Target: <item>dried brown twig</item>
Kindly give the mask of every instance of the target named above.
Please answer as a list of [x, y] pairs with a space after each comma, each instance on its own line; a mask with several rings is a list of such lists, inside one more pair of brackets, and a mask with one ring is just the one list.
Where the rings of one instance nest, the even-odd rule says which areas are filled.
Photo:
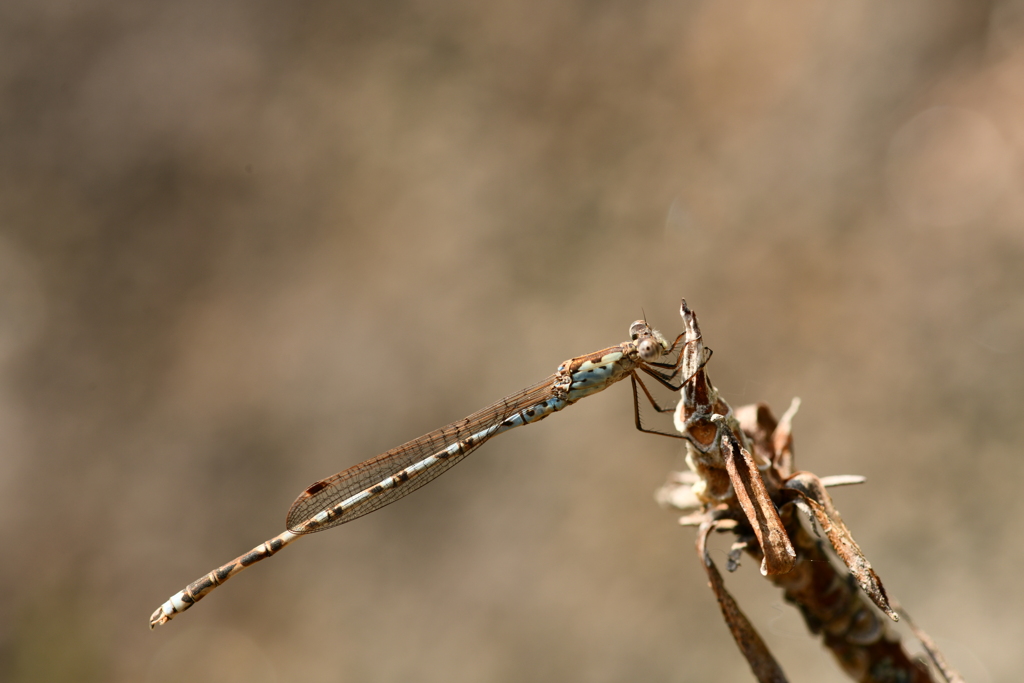
[[[686, 333], [681, 375], [687, 379], [675, 416], [676, 427], [687, 443], [688, 472], [675, 473], [658, 494], [659, 503], [684, 512], [680, 524], [699, 527], [697, 548], [728, 627], [760, 683], [779, 683], [787, 680], [781, 668], [729, 592], [705, 545], [712, 531], [731, 532], [736, 536], [726, 568], [734, 572], [743, 551], [760, 561], [761, 573], [783, 590], [785, 599], [799, 608], [810, 631], [819, 636], [849, 677], [863, 683], [921, 683], [941, 680], [950, 683], [963, 683], [960, 675], [948, 666], [930, 638], [907, 618], [941, 679], [935, 679], [927, 664], [908, 655], [895, 632], [886, 624], [885, 615], [894, 622], [907, 615], [887, 595], [883, 585], [832, 503], [827, 487], [863, 482], [863, 478], [850, 475], [820, 478], [811, 473], [793, 471], [792, 419], [800, 405], [797, 399], [778, 421], [765, 404], [747, 405], [734, 411], [712, 385], [705, 369], [710, 353], [705, 349], [696, 316], [683, 301], [681, 309]], [[796, 512], [800, 509], [823, 533], [846, 570], [834, 566], [821, 538], [810, 535]]]

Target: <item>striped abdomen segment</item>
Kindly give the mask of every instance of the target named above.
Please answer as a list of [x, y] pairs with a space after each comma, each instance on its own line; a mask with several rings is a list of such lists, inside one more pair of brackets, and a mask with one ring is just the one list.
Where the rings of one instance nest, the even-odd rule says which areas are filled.
[[150, 628], [168, 622], [173, 616], [186, 610], [211, 591], [247, 567], [275, 554], [300, 536], [292, 531], [286, 531], [261, 544], [247, 553], [225, 564], [190, 584], [170, 598], [154, 612], [150, 619]]

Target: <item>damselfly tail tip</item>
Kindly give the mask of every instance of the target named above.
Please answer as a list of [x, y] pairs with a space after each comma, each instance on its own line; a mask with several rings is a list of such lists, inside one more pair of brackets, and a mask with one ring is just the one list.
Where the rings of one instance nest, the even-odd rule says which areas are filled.
[[151, 630], [160, 625], [167, 623], [173, 616], [174, 612], [172, 610], [169, 614], [164, 605], [161, 605], [150, 617], [149, 625]]

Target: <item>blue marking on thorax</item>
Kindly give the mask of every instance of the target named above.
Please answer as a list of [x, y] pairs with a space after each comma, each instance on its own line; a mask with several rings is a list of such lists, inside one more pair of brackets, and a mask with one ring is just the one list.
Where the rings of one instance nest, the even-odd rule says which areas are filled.
[[593, 365], [586, 370], [579, 370], [572, 375], [572, 381], [568, 392], [567, 401], [573, 402], [604, 389], [612, 383], [624, 377], [622, 363], [610, 362], [602, 365]]

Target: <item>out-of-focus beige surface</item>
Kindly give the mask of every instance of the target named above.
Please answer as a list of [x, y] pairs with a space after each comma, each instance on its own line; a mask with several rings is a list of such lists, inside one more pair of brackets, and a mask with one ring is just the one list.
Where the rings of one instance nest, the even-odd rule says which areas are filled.
[[[863, 473], [868, 484], [836, 492], [837, 506], [888, 587], [972, 682], [1018, 681], [1023, 637], [1020, 527], [1024, 480], [1024, 5], [1020, 1], [564, 3], [92, 2], [6, 0], [0, 7], [0, 634], [0, 679], [10, 682], [743, 681], [751, 677], [722, 622], [694, 551], [694, 535], [653, 503], [652, 492], [681, 461], [679, 443], [635, 432], [628, 385], [589, 399], [541, 424], [502, 436], [416, 495], [354, 524], [309, 538], [244, 574], [165, 627], [149, 632], [149, 613], [189, 581], [282, 530], [285, 509], [304, 486], [544, 378], [564, 359], [623, 341], [634, 318], [677, 334], [680, 296], [700, 315], [716, 384], [734, 405], [765, 399], [780, 413], [795, 394], [804, 400], [795, 424], [798, 465], [820, 474]], [[846, 680], [750, 562], [727, 582], [795, 682]]]

